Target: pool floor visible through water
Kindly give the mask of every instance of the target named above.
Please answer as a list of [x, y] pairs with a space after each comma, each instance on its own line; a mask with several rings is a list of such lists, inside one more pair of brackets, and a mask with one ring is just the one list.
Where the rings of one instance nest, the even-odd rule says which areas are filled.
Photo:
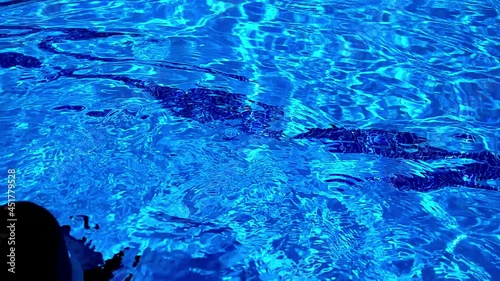
[[155, 1], [0, 1], [0, 96], [1, 166], [8, 180], [1, 204], [29, 200], [49, 209], [64, 227], [67, 245], [82, 265], [101, 263], [123, 250], [123, 258], [110, 280], [500, 280], [500, 132], [500, 37], [498, 33], [500, 6], [493, 1], [372, 1], [343, 3], [336, 1]]

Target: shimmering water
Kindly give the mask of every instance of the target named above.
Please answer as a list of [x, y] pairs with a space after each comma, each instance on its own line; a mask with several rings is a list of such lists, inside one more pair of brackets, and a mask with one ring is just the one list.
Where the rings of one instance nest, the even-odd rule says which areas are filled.
[[[289, 139], [311, 127], [322, 128], [334, 125], [351, 128], [409, 131], [426, 138], [432, 146], [459, 152], [500, 152], [500, 4], [494, 1], [107, 1], [0, 1], [0, 52], [15, 52], [40, 59], [41, 68], [15, 67], [0, 68], [0, 92], [1, 166], [7, 178], [7, 169], [17, 169], [16, 200], [32, 200], [51, 209], [62, 224], [71, 224], [74, 237], [87, 236], [106, 258], [129, 246], [122, 269], [116, 273], [115, 280], [122, 280], [131, 273], [139, 280], [500, 280], [500, 192], [479, 189], [444, 187], [431, 192], [401, 191], [383, 181], [362, 180], [356, 185], [331, 180], [338, 174], [359, 179], [382, 178], [397, 173], [420, 175], [445, 167], [459, 166], [454, 160], [422, 161], [395, 159], [365, 154], [329, 153], [324, 143]], [[282, 108], [284, 117], [271, 123], [271, 129], [284, 131], [282, 141], [260, 134], [246, 134], [210, 117], [185, 118], [172, 104], [166, 109], [147, 92], [112, 79], [90, 78], [90, 75], [119, 75], [185, 90], [203, 87], [244, 95], [246, 99]], [[69, 40], [69, 28], [122, 33], [116, 36]], [[92, 224], [99, 224], [100, 230], [87, 230], [71, 215], [88, 214]], [[77, 69], [88, 78], [56, 77], [61, 69]], [[54, 110], [65, 105], [84, 106], [83, 110]], [[143, 256], [137, 267], [132, 266], [135, 254]], [[102, 117], [89, 116], [88, 112], [105, 112]], [[489, 186], [498, 187], [498, 180], [490, 179]], [[48, 42], [52, 49], [45, 48], [39, 43]]]

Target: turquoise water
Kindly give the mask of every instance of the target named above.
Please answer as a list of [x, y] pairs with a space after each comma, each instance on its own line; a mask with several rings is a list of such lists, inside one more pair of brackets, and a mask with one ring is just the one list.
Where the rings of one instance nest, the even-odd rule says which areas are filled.
[[[355, 185], [330, 180], [340, 174], [360, 179], [382, 178], [395, 173], [419, 174], [458, 164], [452, 160], [424, 161], [390, 159], [373, 155], [330, 153], [322, 142], [289, 139], [311, 127], [322, 128], [334, 124], [345, 127], [367, 129], [374, 128], [413, 132], [428, 139], [432, 146], [454, 151], [500, 153], [500, 5], [494, 1], [175, 1], [24, 1], [0, 8], [0, 30], [0, 50], [34, 56], [42, 62], [41, 68], [13, 67], [0, 69], [0, 90], [1, 166], [7, 178], [7, 169], [17, 169], [16, 200], [32, 200], [49, 208], [63, 224], [72, 225], [74, 237], [87, 236], [106, 259], [128, 246], [123, 268], [114, 275], [117, 281], [132, 273], [135, 280], [500, 280], [500, 193], [481, 189], [445, 187], [430, 192], [400, 191], [384, 181], [362, 181]], [[272, 122], [271, 128], [283, 131], [283, 141], [233, 130], [219, 120], [208, 122], [188, 119], [163, 106], [146, 92], [112, 79], [50, 79], [61, 69], [78, 69], [81, 73], [121, 75], [179, 89], [203, 87], [241, 94], [250, 100], [283, 108], [284, 116]], [[86, 40], [50, 40], [55, 51], [43, 50], [39, 44], [51, 36], [59, 36], [63, 28], [80, 28], [124, 34]], [[84, 229], [80, 220], [69, 217], [85, 213], [100, 229]], [[61, 112], [53, 108], [65, 105], [84, 105], [86, 110]], [[111, 110], [102, 118], [87, 116], [85, 112]], [[475, 143], [455, 137], [462, 134], [474, 136]], [[132, 267], [134, 255], [142, 255], [138, 267]], [[227, 134], [239, 136], [227, 140]]]

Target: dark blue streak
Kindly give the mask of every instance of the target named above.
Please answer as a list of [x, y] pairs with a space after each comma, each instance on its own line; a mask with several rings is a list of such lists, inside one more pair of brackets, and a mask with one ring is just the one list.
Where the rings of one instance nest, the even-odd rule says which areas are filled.
[[[135, 60], [131, 59], [106, 58], [83, 54], [60, 51], [53, 46], [54, 43], [61, 43], [67, 41], [88, 40], [92, 39], [105, 38], [113, 36], [123, 36], [127, 35], [130, 36], [130, 34], [115, 32], [100, 32], [77, 28], [68, 28], [64, 29], [58, 29], [58, 31], [64, 32], [66, 35], [54, 36], [50, 36], [46, 37], [39, 43], [38, 47], [43, 50], [48, 52], [70, 56], [80, 59], [85, 59], [91, 61], [116, 62], [132, 62]], [[171, 69], [191, 71], [199, 71], [210, 74], [223, 76], [246, 82], [251, 81], [247, 78], [239, 75], [226, 73], [208, 68], [199, 67], [175, 62], [166, 62], [162, 63], [153, 64], [154, 66]]]
[[[265, 104], [246, 99], [244, 95], [215, 90], [204, 88], [193, 88], [186, 91], [181, 89], [153, 84], [149, 84], [141, 80], [131, 78], [126, 76], [98, 74], [75, 74], [69, 70], [64, 70], [59, 73], [58, 77], [66, 77], [78, 79], [106, 79], [121, 82], [127, 85], [146, 91], [154, 98], [160, 102], [163, 107], [171, 110], [175, 116], [196, 120], [201, 123], [205, 123], [217, 121], [225, 121], [226, 125], [236, 128], [243, 133], [248, 134], [255, 134], [278, 139], [281, 138], [282, 131], [274, 131], [269, 128], [271, 122], [281, 119], [284, 114], [283, 110], [278, 107]], [[105, 112], [88, 112], [87, 115], [97, 117], [102, 117], [107, 115], [110, 111]], [[253, 109], [248, 105], [253, 103], [263, 109]], [[57, 107], [60, 109], [64, 107]]]
[[37, 58], [30, 56], [24, 55], [19, 53], [11, 52], [3, 52], [5, 53], [0, 53], [0, 68], [9, 68], [17, 66], [21, 66], [27, 68], [37, 68], [41, 67], [42, 63]]
[[8, 30], [12, 31], [13, 30], [24, 30], [25, 32], [20, 33], [4, 34], [0, 33], [0, 39], [3, 38], [17, 37], [21, 36], [25, 36], [30, 34], [34, 34], [39, 32], [43, 29], [30, 27], [22, 26], [0, 26], [0, 30]]
[[368, 142], [375, 145], [386, 146], [394, 146], [398, 144], [418, 144], [426, 142], [426, 139], [413, 133], [372, 129], [368, 130], [354, 129], [349, 129], [333, 126], [330, 128], [324, 129], [316, 128], [310, 129], [305, 133], [300, 134], [294, 137], [295, 139], [306, 138], [323, 139], [338, 140], [346, 142], [353, 142], [357, 143], [360, 142], [364, 143]]
[[72, 111], [78, 111], [76, 112], [82, 111], [86, 109], [85, 106], [76, 106], [66, 105], [64, 106], [60, 106], [52, 108], [55, 110]]
[[[38, 46], [42, 50], [53, 53], [70, 56], [79, 59], [85, 59], [91, 61], [114, 62], [136, 62], [132, 59], [108, 58], [94, 56], [90, 55], [67, 52], [56, 49], [52, 44], [61, 43], [68, 41], [75, 41], [96, 39], [112, 37], [113, 36], [140, 36], [137, 34], [118, 32], [101, 32], [80, 28], [39, 28], [27, 26], [20, 26], [0, 25], [0, 30], [27, 30], [23, 33], [5, 34], [0, 34], [0, 38], [17, 37], [36, 33], [44, 31], [51, 32], [61, 32], [64, 34], [57, 36], [48, 36], [42, 39]], [[200, 67], [176, 62], [163, 62], [152, 64], [153, 66], [171, 69], [190, 71], [197, 71], [230, 78], [245, 82], [251, 81], [246, 77], [239, 75], [227, 73], [209, 68]]]
[[483, 181], [492, 180], [500, 180], [500, 167], [498, 166], [494, 167], [484, 163], [464, 164], [460, 169], [454, 168], [442, 168], [429, 172], [422, 173], [424, 177], [416, 176], [409, 176], [397, 174], [382, 180], [390, 183], [400, 190], [406, 191], [410, 190], [417, 191], [428, 191], [435, 190], [447, 187], [458, 187], [463, 186], [467, 187], [487, 190], [500, 191], [500, 187], [488, 185]]
[[332, 125], [332, 128], [322, 129], [319, 128], [309, 129], [308, 132], [297, 135], [292, 139], [309, 139], [330, 140], [327, 143], [329, 151], [333, 153], [343, 153], [372, 154], [389, 158], [400, 158], [410, 160], [426, 161], [444, 159], [470, 159], [487, 163], [490, 165], [500, 165], [498, 158], [493, 154], [488, 152], [476, 153], [468, 153], [452, 152], [425, 144], [427, 140], [412, 133], [407, 132], [389, 131], [377, 129], [365, 129], [367, 130], [355, 129], [352, 130]]
[[401, 175], [397, 174], [383, 180], [402, 190], [426, 191], [438, 189], [449, 186], [463, 186], [491, 190], [499, 190], [498, 187], [487, 185], [483, 181], [492, 180], [500, 180], [500, 157], [490, 152], [468, 153], [452, 152], [424, 144], [427, 140], [412, 133], [371, 129], [363, 130], [357, 129], [353, 130], [332, 126], [332, 128], [322, 129], [317, 128], [308, 130], [308, 132], [295, 136], [294, 139], [327, 139], [334, 142], [328, 142], [328, 148], [331, 153], [360, 154], [372, 154], [389, 158], [398, 158], [417, 161], [424, 161], [444, 159], [471, 159], [477, 163], [465, 164], [457, 168], [440, 168], [433, 171], [424, 173], [425, 177]]
[[4, 7], [11, 6], [18, 4], [33, 2], [36, 2], [33, 0], [13, 0], [5, 2], [0, 2], [0, 7]]

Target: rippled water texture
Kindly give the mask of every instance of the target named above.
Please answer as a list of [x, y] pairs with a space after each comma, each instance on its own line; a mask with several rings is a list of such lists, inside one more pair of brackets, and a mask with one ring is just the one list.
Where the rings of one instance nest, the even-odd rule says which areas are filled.
[[[431, 146], [459, 153], [500, 152], [500, 6], [498, 1], [246, 1], [5, 1], [0, 1], [0, 52], [13, 52], [36, 58], [42, 63], [0, 67], [0, 163], [3, 171], [18, 170], [16, 200], [32, 200], [48, 207], [63, 224], [71, 224], [74, 237], [87, 236], [106, 259], [128, 246], [123, 268], [116, 273], [115, 280], [122, 280], [129, 274], [140, 280], [500, 280], [500, 191], [445, 186], [431, 192], [402, 191], [379, 179], [395, 174], [424, 176], [443, 167], [460, 169], [457, 158], [428, 161], [382, 157], [368, 154], [330, 153], [323, 142], [291, 139], [309, 128], [324, 128], [333, 125], [356, 129], [380, 129], [413, 132], [426, 139]], [[200, 112], [191, 119], [173, 104], [161, 104], [154, 91], [143, 91], [143, 85], [118, 76], [185, 90], [200, 87], [240, 94], [251, 108], [260, 103], [278, 108], [282, 118], [266, 117], [271, 131], [284, 132], [281, 139], [228, 126], [224, 121]], [[68, 27], [122, 34], [82, 40], [61, 40]], [[93, 224], [99, 224], [100, 230], [87, 230], [69, 216], [87, 214]], [[62, 69], [77, 71], [81, 77], [60, 74]], [[142, 256], [137, 268], [132, 266], [134, 255]], [[499, 187], [499, 181], [489, 180], [489, 186]]]

